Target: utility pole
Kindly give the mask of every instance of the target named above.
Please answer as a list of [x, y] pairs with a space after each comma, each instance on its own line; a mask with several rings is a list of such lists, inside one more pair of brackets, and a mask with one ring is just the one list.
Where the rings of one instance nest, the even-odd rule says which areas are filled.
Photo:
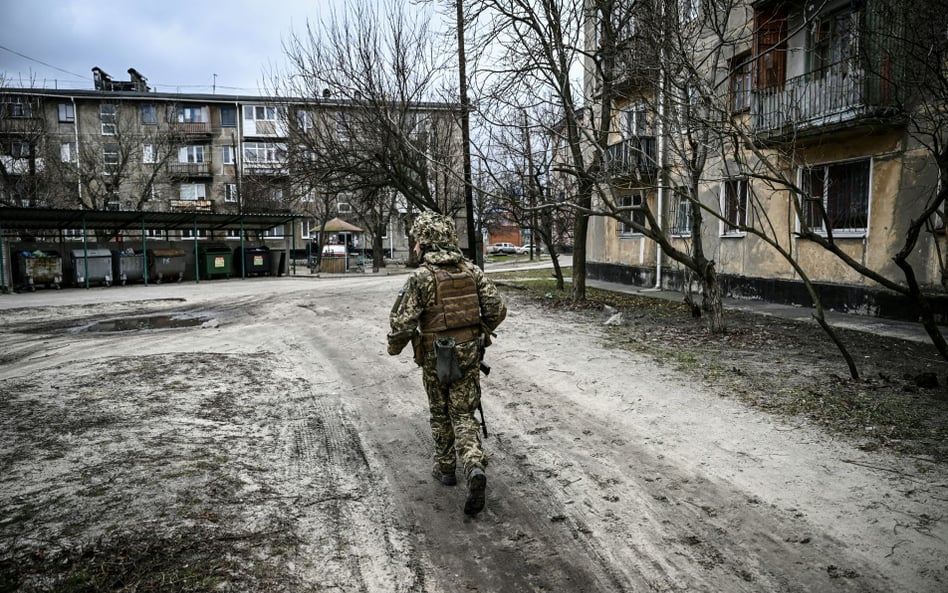
[[462, 113], [461, 118], [461, 125], [465, 202], [467, 222], [467, 229], [469, 252], [468, 257], [483, 269], [483, 252], [481, 238], [475, 232], [470, 144], [469, 117], [470, 105], [467, 93], [466, 72], [466, 60], [464, 36], [464, 25], [463, 0], [456, 0], [458, 50], [459, 60], [459, 90]]

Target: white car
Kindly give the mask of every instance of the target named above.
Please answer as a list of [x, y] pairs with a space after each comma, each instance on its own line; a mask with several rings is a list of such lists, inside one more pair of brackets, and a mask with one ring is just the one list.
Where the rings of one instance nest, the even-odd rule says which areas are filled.
[[[520, 247], [519, 247], [517, 252], [520, 254], [528, 254], [534, 251], [532, 244], [526, 244]], [[542, 246], [537, 246], [537, 249], [535, 253], [543, 253]]]
[[500, 242], [492, 244], [487, 247], [487, 254], [517, 254], [518, 247], [508, 242]]

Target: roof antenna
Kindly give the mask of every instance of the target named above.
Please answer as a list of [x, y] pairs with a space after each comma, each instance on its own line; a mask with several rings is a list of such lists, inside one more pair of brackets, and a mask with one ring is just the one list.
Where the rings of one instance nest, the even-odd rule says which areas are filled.
[[214, 73], [213, 76], [213, 81], [212, 94], [216, 94], [216, 83], [217, 73]]

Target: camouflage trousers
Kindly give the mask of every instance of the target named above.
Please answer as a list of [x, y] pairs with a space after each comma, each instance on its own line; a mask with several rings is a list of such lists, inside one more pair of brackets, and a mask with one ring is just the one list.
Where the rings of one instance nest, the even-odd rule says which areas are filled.
[[480, 401], [479, 362], [476, 342], [457, 344], [458, 361], [463, 377], [446, 388], [437, 379], [434, 353], [427, 353], [422, 367], [424, 386], [429, 400], [430, 424], [435, 447], [434, 456], [435, 466], [444, 472], [453, 473], [459, 460], [467, 477], [474, 467], [485, 468], [488, 462], [480, 441], [480, 426], [475, 416], [475, 412]]

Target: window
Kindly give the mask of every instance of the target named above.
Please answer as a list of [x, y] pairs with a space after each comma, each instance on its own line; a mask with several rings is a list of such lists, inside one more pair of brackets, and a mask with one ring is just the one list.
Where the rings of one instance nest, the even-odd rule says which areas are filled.
[[199, 105], [182, 105], [177, 108], [176, 113], [176, 121], [180, 123], [206, 123], [208, 120], [208, 115], [207, 108]]
[[814, 21], [814, 27], [811, 32], [811, 60], [812, 70], [819, 76], [824, 76], [829, 73], [844, 76], [848, 74], [851, 59], [855, 54], [854, 49], [858, 39], [858, 31], [854, 26], [857, 21], [857, 15], [847, 2], [846, 8], [818, 19]]
[[100, 112], [101, 134], [104, 135], [115, 135], [117, 131], [117, 127], [116, 123], [117, 119], [117, 109], [115, 104], [100, 104]]
[[198, 145], [193, 145], [179, 148], [179, 163], [204, 163], [204, 146]]
[[145, 237], [151, 239], [163, 239], [165, 236], [165, 231], [158, 229], [145, 229], [144, 234]]
[[731, 60], [730, 89], [731, 109], [733, 113], [737, 113], [747, 111], [750, 107], [752, 77], [753, 65], [750, 59], [750, 53], [744, 53]]
[[248, 105], [244, 107], [244, 120], [269, 121], [276, 121], [276, 108], [269, 106], [255, 105]]
[[802, 173], [802, 187], [806, 193], [803, 199], [803, 224], [809, 229], [824, 233], [830, 230], [836, 233], [863, 235], [867, 229], [871, 170], [870, 159], [852, 162], [830, 164], [804, 169]]
[[155, 146], [152, 144], [144, 144], [142, 148], [143, 148], [143, 163], [149, 164], [153, 164], [157, 162]]
[[75, 121], [75, 106], [71, 103], [59, 103], [58, 108], [58, 118], [59, 122], [66, 122], [71, 123]]
[[16, 118], [27, 118], [32, 117], [33, 107], [28, 97], [20, 96], [8, 96], [3, 98], [2, 113], [3, 117]]
[[276, 227], [263, 231], [262, 236], [265, 238], [284, 238], [285, 234], [284, 224]]
[[350, 204], [345, 202], [337, 202], [337, 213], [348, 213], [352, 212], [352, 208]]
[[144, 125], [157, 125], [158, 121], [156, 107], [152, 104], [144, 104], [140, 106], [141, 123]]
[[226, 145], [222, 147], [222, 163], [225, 165], [234, 165], [234, 150], [232, 146]]
[[350, 139], [350, 135], [349, 128], [350, 128], [349, 119], [345, 113], [338, 110], [334, 115], [337, 139], [341, 141], [346, 141]]
[[304, 219], [300, 224], [300, 237], [306, 239], [315, 238], [317, 235], [316, 231], [311, 234], [310, 229], [318, 229], [318, 223], [316, 219], [311, 218], [309, 219]]
[[622, 112], [622, 132], [623, 138], [629, 138], [649, 135], [649, 129], [648, 114], [647, 107], [643, 104], [637, 103]]
[[220, 107], [221, 125], [223, 127], [237, 127], [237, 107]]
[[225, 239], [232, 240], [240, 240], [240, 229], [226, 229], [225, 234]]
[[29, 142], [13, 140], [10, 144], [10, 156], [17, 158], [28, 158], [30, 155], [30, 146]]
[[237, 187], [236, 183], [225, 183], [224, 186], [224, 202], [234, 203], [238, 202], [238, 198]]
[[724, 181], [722, 194], [722, 212], [724, 219], [722, 223], [722, 235], [740, 235], [744, 232], [740, 228], [747, 226], [747, 198], [748, 194], [747, 179], [743, 178], [735, 178]]
[[281, 145], [261, 142], [246, 142], [244, 145], [244, 158], [247, 163], [281, 163], [285, 156], [285, 151]]
[[[623, 214], [629, 215], [634, 223], [645, 227], [646, 221], [645, 213], [641, 209], [644, 205], [641, 194], [620, 195], [619, 202], [620, 209], [624, 210]], [[620, 221], [620, 234], [637, 234], [638, 232], [630, 225]]]
[[61, 158], [62, 162], [67, 163], [73, 163], [77, 161], [76, 146], [76, 142], [62, 142], [61, 145]]
[[119, 164], [119, 146], [115, 143], [105, 143], [103, 146], [103, 161], [107, 168], [115, 166]]
[[678, 188], [674, 190], [675, 204], [675, 216], [672, 231], [672, 235], [683, 236], [690, 236], [692, 231], [693, 213], [693, 203], [688, 198], [687, 190], [683, 188]]
[[755, 11], [754, 33], [754, 53], [756, 65], [755, 89], [765, 89], [774, 87], [779, 88], [783, 86], [786, 75], [787, 33], [787, 19], [786, 8], [781, 2]]
[[188, 183], [180, 185], [179, 194], [181, 200], [202, 200], [206, 199], [206, 189], [204, 184], [197, 184]]
[[297, 112], [297, 122], [298, 126], [301, 130], [306, 131], [313, 127], [313, 114], [309, 111], [301, 110]]
[[188, 229], [182, 229], [181, 234], [182, 239], [197, 239], [199, 240], [208, 238], [208, 231], [205, 229], [197, 229], [196, 234], [194, 228], [190, 228]]

